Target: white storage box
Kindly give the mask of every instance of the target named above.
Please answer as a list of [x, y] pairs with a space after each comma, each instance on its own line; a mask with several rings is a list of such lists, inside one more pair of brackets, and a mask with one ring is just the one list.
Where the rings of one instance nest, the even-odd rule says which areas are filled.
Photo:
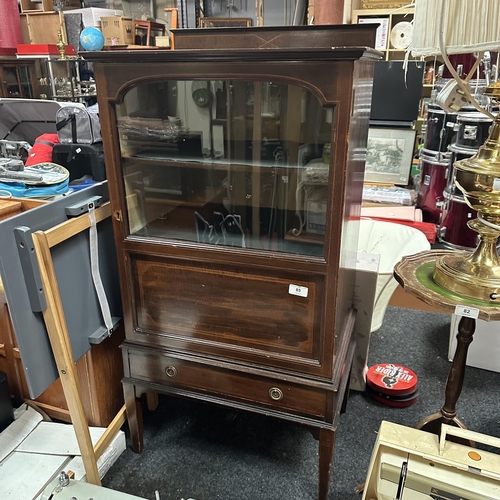
[[88, 7], [90, 8], [75, 9], [67, 11], [63, 11], [65, 15], [69, 15], [77, 13], [82, 13], [82, 22], [85, 28], [90, 26], [100, 28], [100, 17], [119, 16], [123, 16], [123, 10], [110, 9], [96, 8]]
[[[467, 358], [467, 365], [496, 372], [500, 372], [500, 326], [498, 322], [488, 322], [481, 320], [476, 320], [476, 327], [472, 342], [469, 347]], [[461, 317], [453, 314], [451, 320], [448, 357], [451, 362], [456, 351], [458, 327]]]
[[380, 262], [378, 272], [377, 291], [375, 300], [371, 331], [375, 331], [381, 327], [387, 306], [394, 291], [397, 287], [397, 283], [393, 276], [394, 266], [405, 256], [412, 255], [430, 249], [430, 245], [425, 235], [417, 229], [403, 225], [387, 222], [368, 220], [361, 220], [358, 246], [359, 250], [380, 255]]

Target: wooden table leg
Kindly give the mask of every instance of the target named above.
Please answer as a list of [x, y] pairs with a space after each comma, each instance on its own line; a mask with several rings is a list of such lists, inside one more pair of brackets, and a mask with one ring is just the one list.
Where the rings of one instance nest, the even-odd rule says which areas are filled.
[[459, 324], [457, 338], [457, 346], [446, 384], [445, 395], [445, 403], [439, 412], [423, 419], [416, 428], [440, 435], [441, 425], [443, 423], [459, 427], [466, 428], [464, 424], [457, 418], [456, 404], [462, 391], [465, 372], [468, 349], [473, 339], [476, 324], [476, 320], [468, 317], [462, 317]]
[[133, 452], [142, 453], [143, 449], [143, 430], [142, 409], [142, 405], [140, 401], [136, 396], [135, 386], [127, 383], [123, 383], [124, 396], [128, 423], [131, 436]]
[[321, 429], [319, 432], [319, 485], [318, 500], [327, 500], [329, 488], [331, 467], [333, 458], [334, 443], [335, 431], [328, 429]]

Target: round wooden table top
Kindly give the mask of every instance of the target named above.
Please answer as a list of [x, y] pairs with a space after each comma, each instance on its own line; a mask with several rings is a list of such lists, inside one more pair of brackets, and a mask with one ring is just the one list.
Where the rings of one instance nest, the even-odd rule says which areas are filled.
[[487, 321], [496, 321], [500, 320], [500, 302], [496, 304], [473, 299], [461, 296], [443, 288], [433, 281], [433, 274], [436, 260], [443, 255], [458, 253], [453, 250], [430, 250], [403, 258], [394, 268], [394, 277], [403, 288], [405, 292], [412, 294], [427, 304], [441, 310], [445, 313], [455, 313], [456, 306], [463, 306], [479, 309], [479, 319]]

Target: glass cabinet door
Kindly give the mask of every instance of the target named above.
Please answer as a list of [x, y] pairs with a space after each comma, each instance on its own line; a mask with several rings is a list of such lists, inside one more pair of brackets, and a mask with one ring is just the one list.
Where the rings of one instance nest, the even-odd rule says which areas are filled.
[[329, 170], [334, 109], [323, 107], [317, 97], [308, 89], [284, 83], [262, 81], [258, 82], [238, 80], [198, 81], [165, 81], [140, 84], [128, 91], [122, 104], [116, 107], [130, 235], [192, 241], [206, 244], [322, 256], [325, 237]]
[[32, 83], [30, 71], [30, 66], [19, 66], [18, 71], [21, 88], [22, 96], [26, 98], [35, 98], [35, 94]]
[[22, 97], [21, 86], [18, 76], [17, 67], [15, 66], [3, 66], [4, 84], [6, 89], [7, 95], [6, 97], [14, 98], [15, 97]]
[[15, 98], [35, 98], [35, 94], [32, 83], [30, 70], [31, 66], [27, 65], [17, 64], [11, 66], [7, 65], [3, 67], [3, 76], [4, 80], [3, 82], [6, 93], [6, 97]]

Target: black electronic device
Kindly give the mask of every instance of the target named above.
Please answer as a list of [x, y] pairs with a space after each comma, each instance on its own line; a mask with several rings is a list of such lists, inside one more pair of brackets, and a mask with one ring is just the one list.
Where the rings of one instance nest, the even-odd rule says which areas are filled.
[[57, 164], [61, 165], [67, 169], [70, 173], [70, 181], [79, 179], [86, 175], [90, 175], [95, 181], [102, 181], [106, 179], [105, 167], [103, 154], [102, 143], [96, 143], [94, 144], [56, 144], [53, 149], [52, 154], [52, 161]]
[[423, 77], [425, 63], [420, 61], [409, 61], [406, 69], [403, 61], [380, 61], [375, 64], [370, 121], [371, 125], [388, 126], [394, 126], [392, 122], [400, 122], [399, 126], [403, 122], [409, 126], [418, 118], [420, 101], [422, 97]]

